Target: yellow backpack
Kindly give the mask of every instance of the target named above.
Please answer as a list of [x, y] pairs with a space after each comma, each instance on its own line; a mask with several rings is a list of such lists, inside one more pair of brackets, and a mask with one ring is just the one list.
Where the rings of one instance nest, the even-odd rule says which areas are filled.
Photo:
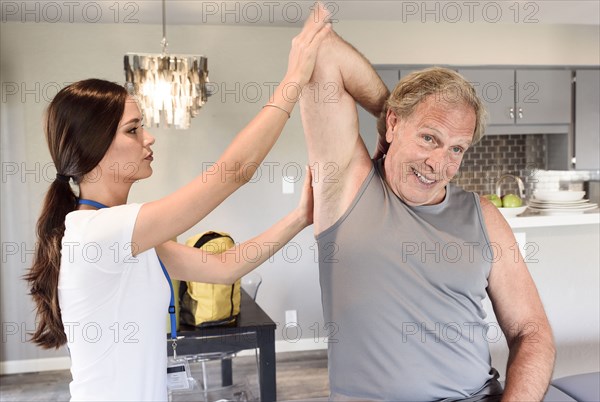
[[[182, 282], [180, 289], [181, 300], [180, 317], [181, 322], [190, 325], [202, 327], [227, 324], [234, 321], [239, 313], [241, 296], [240, 285], [241, 280], [237, 280], [234, 284], [230, 285], [202, 283], [196, 282]], [[192, 237], [185, 242], [187, 246], [199, 248], [210, 254], [219, 254], [236, 245], [231, 236], [223, 232], [209, 231]]]

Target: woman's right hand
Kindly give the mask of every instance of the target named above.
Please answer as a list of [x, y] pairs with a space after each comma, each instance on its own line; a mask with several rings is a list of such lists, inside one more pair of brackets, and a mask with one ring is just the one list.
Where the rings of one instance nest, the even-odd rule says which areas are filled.
[[298, 84], [302, 87], [307, 84], [311, 77], [314, 69], [319, 45], [331, 30], [331, 24], [328, 20], [330, 16], [329, 11], [319, 2], [314, 5], [308, 18], [305, 22], [302, 31], [293, 39], [288, 61], [288, 67], [286, 76], [290, 81]]

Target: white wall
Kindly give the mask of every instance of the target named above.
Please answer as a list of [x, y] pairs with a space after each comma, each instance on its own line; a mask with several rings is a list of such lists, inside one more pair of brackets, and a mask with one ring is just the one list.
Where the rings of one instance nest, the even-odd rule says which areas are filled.
[[[132, 24], [97, 25], [93, 24], [42, 24], [10, 22], [0, 26], [2, 98], [2, 253], [0, 311], [3, 328], [0, 361], [10, 361], [67, 355], [65, 351], [46, 352], [22, 341], [23, 329], [31, 330], [33, 323], [32, 307], [21, 277], [32, 260], [28, 253], [34, 246], [34, 223], [45, 191], [55, 171], [44, 167], [51, 163], [41, 131], [41, 115], [58, 86], [84, 78], [95, 77], [123, 82], [122, 57], [125, 52], [158, 52], [161, 34], [159, 26]], [[169, 50], [174, 53], [200, 53], [208, 56], [211, 80], [230, 92], [215, 94], [194, 121], [190, 131], [154, 129], [156, 140], [153, 178], [135, 185], [129, 200], [135, 202], [159, 198], [185, 183], [201, 171], [204, 163], [214, 161], [238, 131], [259, 109], [267, 99], [272, 82], [279, 80], [285, 72], [289, 42], [299, 28], [242, 26], [204, 26], [169, 26]], [[538, 24], [525, 26], [482, 24], [417, 24], [345, 22], [336, 25], [336, 29], [376, 64], [538, 64], [598, 65], [599, 58], [598, 26], [546, 26]], [[281, 195], [282, 175], [295, 175], [295, 168], [306, 164], [305, 148], [299, 116], [296, 109], [281, 139], [267, 158], [259, 179], [235, 194], [192, 230], [179, 238], [208, 229], [228, 230], [238, 240], [244, 240], [266, 228], [295, 206], [299, 195]], [[296, 248], [292, 246], [258, 269], [265, 278], [257, 300], [276, 322], [284, 322], [284, 310], [297, 309], [303, 338], [310, 343], [314, 335], [314, 322], [322, 327], [319, 284], [312, 231], [308, 228], [294, 240], [299, 246], [301, 258], [297, 259]], [[539, 284], [550, 289], [563, 288], [562, 265], [554, 258], [547, 258], [548, 270], [555, 272]], [[598, 253], [582, 260], [583, 270], [598, 266]], [[22, 154], [6, 153], [7, 144], [22, 143]], [[14, 221], [16, 208], [26, 208], [28, 217]], [[586, 328], [586, 336], [597, 337], [597, 333]], [[565, 311], [555, 321], [560, 329]], [[262, 96], [256, 96], [255, 88], [262, 88]], [[8, 171], [16, 166], [18, 170], [14, 176]], [[14, 95], [11, 88], [16, 84], [19, 90]], [[577, 293], [577, 283], [569, 290]]]

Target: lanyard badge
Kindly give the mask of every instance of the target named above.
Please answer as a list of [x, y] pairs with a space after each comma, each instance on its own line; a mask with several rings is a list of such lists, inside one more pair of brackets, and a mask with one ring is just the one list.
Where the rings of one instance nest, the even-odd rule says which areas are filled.
[[195, 381], [192, 377], [188, 361], [184, 358], [177, 358], [177, 338], [175, 310], [174, 293], [173, 286], [169, 274], [159, 257], [159, 263], [168, 282], [171, 294], [170, 299], [169, 312], [171, 328], [171, 341], [173, 352], [173, 356], [167, 360], [167, 384], [169, 391], [186, 391], [194, 388]]
[[169, 357], [167, 364], [167, 385], [169, 392], [178, 391], [188, 391], [194, 389], [195, 381], [191, 375], [191, 372], [188, 361], [184, 358]]

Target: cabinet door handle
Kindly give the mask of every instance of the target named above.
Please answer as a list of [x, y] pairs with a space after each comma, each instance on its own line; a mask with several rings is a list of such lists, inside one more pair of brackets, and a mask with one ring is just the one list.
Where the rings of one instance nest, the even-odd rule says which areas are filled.
[[515, 118], [514, 109], [512, 106], [509, 110], [509, 113], [510, 119], [514, 119]]
[[518, 118], [521, 119], [523, 118], [523, 110], [520, 106], [518, 109]]

